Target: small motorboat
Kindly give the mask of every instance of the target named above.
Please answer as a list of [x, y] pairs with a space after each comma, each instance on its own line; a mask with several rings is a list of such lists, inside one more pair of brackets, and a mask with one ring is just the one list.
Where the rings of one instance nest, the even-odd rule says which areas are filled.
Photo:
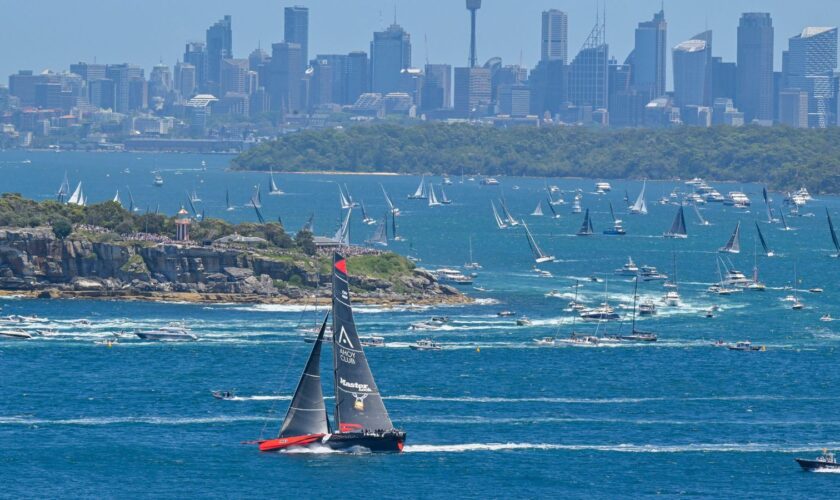
[[648, 315], [652, 315], [656, 314], [656, 306], [654, 302], [650, 301], [646, 301], [641, 303], [640, 302], [638, 314], [643, 316]]
[[833, 321], [833, 319], [830, 314], [826, 314], [822, 316], [821, 315], [820, 321], [825, 322], [829, 322]]
[[220, 391], [212, 391], [211, 393], [214, 398], [222, 400], [232, 400], [236, 397], [234, 391]]
[[829, 470], [840, 470], [840, 464], [836, 460], [834, 453], [830, 452], [825, 449], [823, 449], [822, 455], [813, 460], [796, 458], [796, 462], [801, 466], [804, 471]]
[[752, 346], [751, 341], [740, 341], [733, 344], [727, 345], [727, 349], [735, 351], [766, 351], [766, 347], [762, 345], [763, 346]]
[[630, 334], [626, 335], [622, 335], [618, 337], [620, 340], [640, 342], [653, 342], [657, 341], [657, 335], [653, 333], [649, 332], [645, 332], [637, 330], [633, 330]]
[[512, 317], [516, 315], [517, 314], [513, 311], [508, 310], [504, 310], [497, 313], [498, 318], [499, 317]]
[[0, 330], [0, 338], [4, 339], [23, 340], [29, 340], [33, 338], [31, 334], [19, 329], [15, 330]]
[[427, 338], [428, 339], [421, 339], [414, 343], [409, 346], [412, 350], [442, 350], [441, 344], [431, 339]]
[[138, 331], [134, 332], [138, 337], [144, 340], [187, 341], [198, 341], [198, 336], [193, 333], [185, 326], [175, 323], [171, 323], [168, 325], [154, 330]]
[[384, 337], [378, 336], [370, 335], [368, 336], [360, 336], [360, 341], [362, 346], [367, 347], [385, 347], [385, 341]]
[[530, 326], [532, 325], [532, 321], [526, 317], [522, 317], [517, 319], [516, 321], [516, 325], [519, 326]]
[[539, 346], [554, 346], [555, 344], [555, 338], [553, 337], [545, 337], [538, 339], [534, 339], [535, 344]]
[[809, 292], [814, 293], [822, 293], [824, 290], [821, 288], [816, 287], [814, 288], [809, 289]]

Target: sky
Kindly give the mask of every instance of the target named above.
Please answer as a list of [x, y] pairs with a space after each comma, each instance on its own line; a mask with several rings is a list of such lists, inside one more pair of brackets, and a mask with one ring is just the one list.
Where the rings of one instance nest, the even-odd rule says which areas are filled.
[[[469, 15], [463, 0], [74, 0], [0, 0], [0, 82], [7, 83], [6, 76], [20, 69], [63, 70], [76, 61], [137, 64], [149, 70], [160, 61], [172, 65], [182, 56], [186, 40], [203, 40], [206, 28], [228, 13], [233, 17], [234, 57], [246, 57], [259, 44], [270, 53], [270, 44], [283, 39], [283, 7], [300, 4], [310, 8], [310, 55], [368, 50], [373, 31], [385, 29], [395, 18], [412, 36], [412, 65], [421, 67], [426, 61], [463, 66], [467, 63], [469, 43]], [[577, 52], [595, 23], [597, 6], [606, 13], [606, 36], [611, 55], [622, 62], [632, 48], [635, 24], [649, 19], [664, 3], [660, 0], [486, 0], [478, 13], [477, 44], [478, 59], [483, 62], [492, 56], [500, 56], [506, 65], [519, 63], [532, 68], [540, 57], [540, 12], [554, 7], [569, 14], [569, 58]], [[775, 29], [775, 65], [780, 70], [782, 50], [787, 49], [787, 40], [806, 26], [835, 26], [840, 24], [840, 0], [664, 0], [669, 48], [708, 28], [714, 31], [713, 54], [733, 62], [736, 57], [736, 31], [741, 12], [771, 12]]]

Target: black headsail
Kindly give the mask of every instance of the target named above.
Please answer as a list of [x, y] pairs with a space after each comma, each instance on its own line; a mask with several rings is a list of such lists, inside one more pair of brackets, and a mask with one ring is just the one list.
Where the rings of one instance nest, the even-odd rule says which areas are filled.
[[325, 434], [330, 433], [329, 423], [325, 406], [320, 375], [320, 359], [323, 339], [327, 323], [328, 315], [326, 315], [290, 405], [279, 434], [279, 438], [317, 434]]
[[836, 234], [832, 220], [829, 212], [827, 207], [826, 209], [826, 213], [830, 231], [833, 244], [834, 244], [835, 248], [840, 255], [840, 243]]
[[333, 289], [332, 311], [333, 315], [333, 344], [336, 402], [335, 419], [339, 432], [351, 432], [365, 430], [392, 430], [393, 426], [378, 390], [357, 333], [350, 302], [347, 269], [344, 257], [336, 253], [334, 257], [333, 277], [332, 281]]

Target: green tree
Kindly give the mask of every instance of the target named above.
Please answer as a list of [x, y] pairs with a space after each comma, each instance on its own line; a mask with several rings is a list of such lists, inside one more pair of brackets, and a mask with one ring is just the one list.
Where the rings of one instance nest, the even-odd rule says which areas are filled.
[[72, 233], [73, 229], [72, 223], [66, 218], [62, 217], [53, 221], [51, 225], [53, 232], [58, 239], [64, 239]]
[[316, 247], [314, 241], [313, 236], [311, 232], [307, 230], [301, 230], [296, 234], [295, 238], [295, 242], [296, 246], [302, 250], [305, 254], [310, 255], [315, 255], [316, 251]]

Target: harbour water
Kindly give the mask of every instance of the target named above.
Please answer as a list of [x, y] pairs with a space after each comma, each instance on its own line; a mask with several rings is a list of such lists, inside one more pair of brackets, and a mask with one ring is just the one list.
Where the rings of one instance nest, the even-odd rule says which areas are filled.
[[[267, 173], [226, 172], [227, 156], [1, 152], [2, 189], [39, 199], [52, 198], [66, 170], [72, 186], [81, 179], [90, 202], [105, 200], [129, 186], [139, 207], [173, 214], [195, 188], [209, 217], [256, 222], [253, 209], [245, 206], [257, 182], [263, 184], [263, 214], [295, 232], [314, 212], [316, 234], [332, 234], [339, 220], [338, 181], [377, 218], [385, 214], [380, 182], [402, 210], [397, 229], [407, 239], [389, 248], [420, 258], [424, 267], [459, 266], [468, 260], [468, 240], [472, 236], [474, 259], [483, 265], [474, 284], [486, 291], [463, 287], [478, 302], [467, 306], [418, 309], [357, 308], [359, 333], [384, 336], [387, 347], [368, 349], [368, 356], [393, 421], [409, 433], [405, 453], [394, 455], [316, 453], [262, 454], [242, 442], [276, 434], [310, 347], [300, 330], [314, 326], [323, 313], [305, 307], [218, 304], [207, 305], [1, 299], [2, 313], [48, 317], [56, 334], [27, 341], [0, 341], [0, 463], [6, 476], [0, 497], [158, 496], [247, 497], [274, 495], [406, 497], [636, 497], [657, 495], [707, 497], [833, 497], [837, 490], [837, 475], [802, 473], [792, 458], [818, 456], [820, 448], [840, 449], [837, 354], [840, 323], [819, 321], [824, 313], [840, 318], [837, 268], [823, 207], [836, 214], [840, 199], [819, 196], [788, 222], [795, 230], [767, 223], [759, 185], [713, 184], [722, 192], [742, 190], [754, 201], [749, 211], [711, 203], [700, 210], [713, 225], [701, 227], [689, 209], [687, 240], [663, 240], [677, 207], [655, 203], [682, 182], [647, 182], [648, 216], [626, 214], [625, 189], [634, 199], [642, 183], [610, 180], [613, 190], [602, 197], [593, 193], [595, 179], [502, 179], [500, 188], [467, 181], [444, 186], [453, 205], [433, 208], [406, 198], [420, 182], [417, 176], [274, 175], [286, 195], [267, 196]], [[569, 336], [573, 317], [566, 308], [580, 279], [579, 298], [594, 306], [607, 299], [626, 318], [624, 322], [575, 324], [577, 332], [615, 334], [628, 331], [634, 281], [614, 274], [629, 258], [672, 275], [675, 254], [682, 307], [663, 306], [661, 282], [640, 283], [639, 294], [656, 302], [658, 314], [638, 320], [638, 328], [658, 333], [658, 342], [576, 347], [538, 347], [534, 338]], [[741, 253], [728, 258], [749, 276], [755, 261], [768, 290], [721, 296], [705, 293], [718, 278], [716, 258], [738, 220], [742, 222]], [[529, 216], [540, 199], [547, 214], [545, 184], [569, 191], [583, 189], [582, 207], [591, 209], [596, 235], [575, 237], [583, 215], [571, 215], [571, 203], [556, 207], [561, 219]], [[111, 347], [98, 343], [116, 332], [161, 326], [171, 321], [186, 321], [201, 340], [189, 343], [122, 341]], [[522, 229], [497, 230], [489, 204], [503, 195], [513, 215], [524, 218], [543, 250], [559, 262], [539, 265], [554, 277], [538, 276]], [[777, 256], [753, 258], [756, 219]], [[448, 315], [452, 322], [434, 331], [411, 331], [408, 325], [435, 315]], [[601, 235], [610, 224], [609, 200], [624, 221], [627, 237]], [[737, 352], [711, 345], [749, 339], [767, 351]], [[794, 264], [805, 309], [795, 312], [785, 300], [794, 281]], [[374, 232], [354, 213], [350, 239], [358, 244]], [[444, 345], [442, 351], [413, 351], [408, 344], [429, 335]], [[505, 308], [532, 319], [529, 327], [495, 314]], [[211, 390], [234, 390], [238, 397], [226, 402], [212, 398]], [[163, 188], [151, 185], [155, 169], [166, 179]], [[225, 189], [239, 207], [225, 212]], [[783, 194], [770, 193], [779, 208]], [[597, 273], [607, 284], [589, 281]], [[703, 313], [717, 305], [713, 319]], [[563, 298], [545, 296], [556, 289]]]

